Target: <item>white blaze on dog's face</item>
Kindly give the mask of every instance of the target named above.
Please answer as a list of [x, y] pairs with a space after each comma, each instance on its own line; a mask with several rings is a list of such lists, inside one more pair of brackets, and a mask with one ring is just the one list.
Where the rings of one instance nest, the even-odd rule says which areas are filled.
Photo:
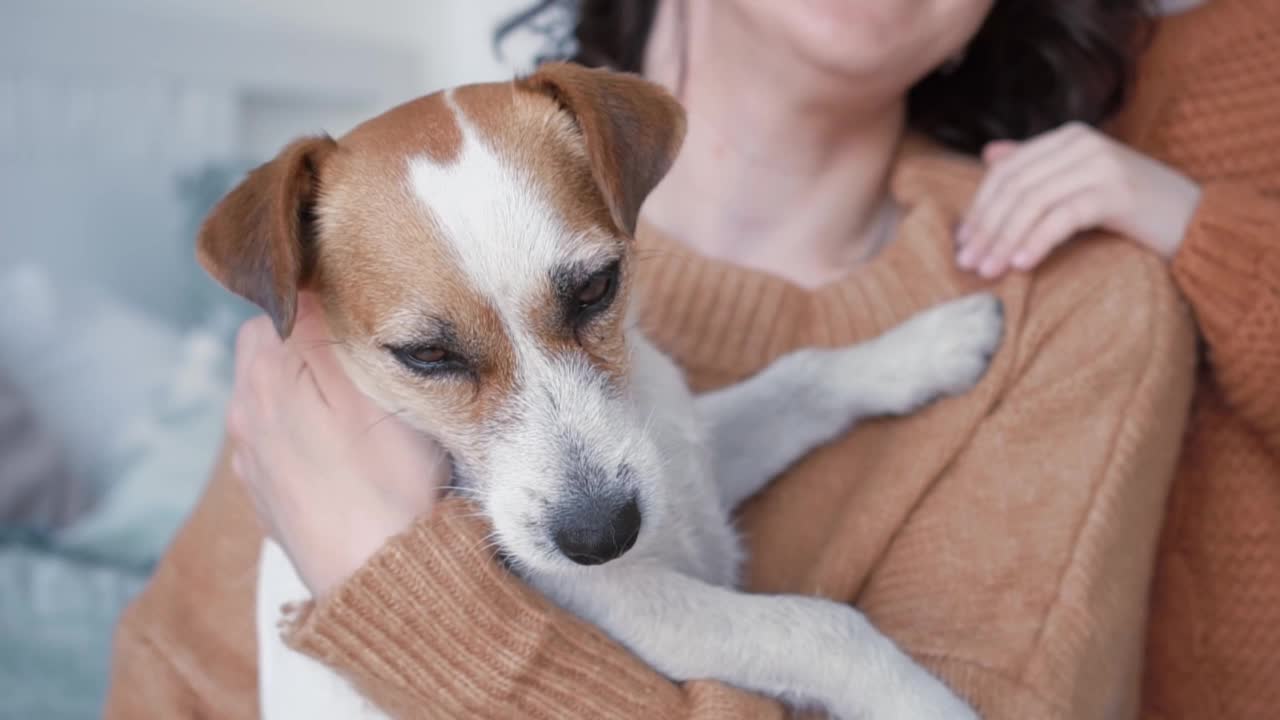
[[287, 336], [298, 287], [319, 292], [352, 379], [384, 408], [440, 440], [451, 451], [460, 475], [493, 522], [500, 544], [516, 562], [548, 570], [595, 564], [618, 557], [660, 524], [656, 497], [661, 461], [628, 388], [627, 306], [632, 240], [639, 205], [669, 167], [683, 134], [683, 114], [669, 95], [640, 79], [557, 64], [514, 83], [469, 86], [409, 102], [356, 128], [338, 141], [315, 139], [296, 143], [254, 174], [215, 209], [199, 239], [201, 260], [220, 281], [264, 307]]

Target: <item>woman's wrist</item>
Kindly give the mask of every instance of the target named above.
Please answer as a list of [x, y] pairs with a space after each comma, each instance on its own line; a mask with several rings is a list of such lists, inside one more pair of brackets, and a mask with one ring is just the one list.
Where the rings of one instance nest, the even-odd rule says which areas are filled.
[[325, 553], [310, 552], [307, 565], [299, 567], [299, 572], [315, 599], [324, 598], [337, 590], [354, 576], [378, 554], [401, 535], [412, 528], [416, 518], [410, 517], [382, 517], [365, 521], [349, 526], [350, 533], [332, 548], [333, 552]]
[[1191, 226], [1200, 203], [1202, 191], [1198, 184], [1179, 172], [1169, 169], [1169, 173], [1159, 190], [1161, 195], [1148, 204], [1147, 227], [1137, 239], [1166, 260], [1172, 260], [1181, 247]]

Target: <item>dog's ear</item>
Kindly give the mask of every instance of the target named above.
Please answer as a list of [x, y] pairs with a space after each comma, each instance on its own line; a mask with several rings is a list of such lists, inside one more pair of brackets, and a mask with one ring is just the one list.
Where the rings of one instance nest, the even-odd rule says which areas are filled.
[[308, 276], [315, 235], [314, 209], [319, 189], [319, 171], [324, 162], [337, 146], [335, 141], [325, 135], [300, 139], [285, 147], [275, 159], [256, 168], [233, 190], [216, 205], [201, 227], [197, 243], [197, 256], [202, 266], [217, 280], [231, 291], [255, 303], [269, 315], [282, 339], [291, 333], [296, 315], [298, 290]]
[[634, 232], [641, 204], [670, 168], [683, 141], [686, 125], [685, 113], [678, 101], [662, 88], [635, 75], [588, 68], [568, 63], [550, 63], [544, 65], [534, 74], [518, 81], [521, 86], [550, 96], [575, 119], [584, 137], [594, 178], [602, 190], [618, 228], [629, 235]]

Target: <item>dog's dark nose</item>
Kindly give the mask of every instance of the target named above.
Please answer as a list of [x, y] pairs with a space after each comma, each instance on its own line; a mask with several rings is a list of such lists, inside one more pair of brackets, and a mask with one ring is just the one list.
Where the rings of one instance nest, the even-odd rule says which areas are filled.
[[553, 540], [563, 554], [575, 563], [588, 566], [602, 564], [620, 557], [634, 546], [641, 527], [642, 517], [638, 503], [633, 496], [620, 503], [610, 503], [602, 501], [592, 501], [580, 502], [558, 519], [553, 530]]

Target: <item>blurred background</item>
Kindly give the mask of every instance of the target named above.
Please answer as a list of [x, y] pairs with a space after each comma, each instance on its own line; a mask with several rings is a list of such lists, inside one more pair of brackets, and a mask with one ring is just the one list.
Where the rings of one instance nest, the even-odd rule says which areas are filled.
[[326, 131], [335, 135], [401, 101], [458, 83], [506, 78], [529, 63], [537, 38], [511, 38], [500, 61], [490, 44], [494, 28], [529, 2], [513, 0], [0, 0], [0, 719], [98, 718], [105, 688], [112, 626], [122, 607], [137, 590], [202, 487], [222, 434], [222, 410], [230, 385], [230, 345], [237, 323], [251, 311], [206, 278], [193, 259], [194, 232], [205, 213], [242, 175], [298, 134]]

